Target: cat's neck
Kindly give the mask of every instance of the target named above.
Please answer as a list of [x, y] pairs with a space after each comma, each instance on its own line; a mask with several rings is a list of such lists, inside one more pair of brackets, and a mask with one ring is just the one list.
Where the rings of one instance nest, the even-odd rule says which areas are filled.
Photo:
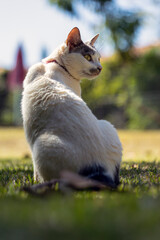
[[57, 71], [58, 69], [58, 73], [57, 80], [58, 80], [63, 83], [67, 86], [72, 89], [74, 93], [76, 93], [80, 98], [81, 96], [81, 92], [80, 79], [77, 79], [72, 76], [63, 66], [63, 65], [58, 64], [60, 63], [55, 63], [58, 65]]
[[80, 98], [81, 96], [81, 92], [80, 79], [79, 79], [72, 75], [65, 65], [63, 61], [63, 55], [66, 50], [66, 44], [64, 43], [53, 52], [50, 56], [46, 58], [44, 62], [48, 64], [46, 64], [46, 75], [51, 78], [56, 80], [64, 84], [73, 90], [73, 92], [77, 94]]
[[80, 79], [77, 79], [72, 76], [63, 64], [63, 63], [60, 58], [56, 57], [56, 58], [49, 62], [46, 67], [47, 69], [45, 76], [46, 74], [46, 76], [58, 81], [64, 84], [73, 90], [74, 93], [81, 97], [81, 92]]

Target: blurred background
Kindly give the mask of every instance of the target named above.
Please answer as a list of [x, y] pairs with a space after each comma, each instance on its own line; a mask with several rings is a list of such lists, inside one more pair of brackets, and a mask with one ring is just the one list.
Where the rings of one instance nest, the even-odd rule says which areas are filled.
[[67, 35], [72, 28], [76, 26], [80, 28], [82, 39], [86, 41], [94, 36], [94, 34], [101, 33], [96, 46], [102, 56], [101, 60], [103, 68], [101, 75], [94, 81], [82, 80], [82, 96], [97, 117], [109, 120], [113, 124], [120, 129], [156, 129], [160, 128], [160, 0], [145, 0], [141, 1], [135, 0], [35, 0], [37, 1], [29, 0], [0, 0], [0, 27], [1, 31], [0, 46], [0, 126], [22, 126], [22, 121], [20, 107], [23, 80], [28, 69], [31, 65], [40, 61], [54, 50], [59, 45], [66, 40]]

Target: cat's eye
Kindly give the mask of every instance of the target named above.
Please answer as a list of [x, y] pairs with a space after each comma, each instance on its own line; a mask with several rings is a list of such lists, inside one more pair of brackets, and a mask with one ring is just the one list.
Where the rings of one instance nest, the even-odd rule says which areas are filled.
[[88, 54], [83, 56], [85, 57], [84, 58], [89, 61], [93, 60], [92, 59], [90, 55]]

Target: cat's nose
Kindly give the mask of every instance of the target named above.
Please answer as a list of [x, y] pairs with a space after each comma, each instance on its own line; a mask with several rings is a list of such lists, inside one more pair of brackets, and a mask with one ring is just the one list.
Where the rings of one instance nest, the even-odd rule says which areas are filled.
[[102, 66], [98, 66], [97, 69], [100, 73], [102, 69]]

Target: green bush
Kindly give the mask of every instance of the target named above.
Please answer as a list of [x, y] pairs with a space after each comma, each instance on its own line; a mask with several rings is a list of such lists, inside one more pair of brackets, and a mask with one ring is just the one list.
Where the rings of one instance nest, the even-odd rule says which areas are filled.
[[0, 72], [0, 124], [3, 124], [4, 123], [3, 118], [4, 115], [7, 107], [7, 100], [9, 93], [8, 89], [7, 82], [8, 71], [6, 70], [1, 69]]
[[99, 118], [104, 118], [112, 122], [117, 127], [121, 128], [152, 129], [160, 127], [160, 110], [159, 106], [160, 96], [160, 50], [155, 48], [145, 54], [135, 58], [127, 62], [123, 62], [116, 55], [111, 59], [102, 63], [103, 70], [100, 76], [95, 81], [82, 81], [82, 96], [92, 110], [97, 116]]

